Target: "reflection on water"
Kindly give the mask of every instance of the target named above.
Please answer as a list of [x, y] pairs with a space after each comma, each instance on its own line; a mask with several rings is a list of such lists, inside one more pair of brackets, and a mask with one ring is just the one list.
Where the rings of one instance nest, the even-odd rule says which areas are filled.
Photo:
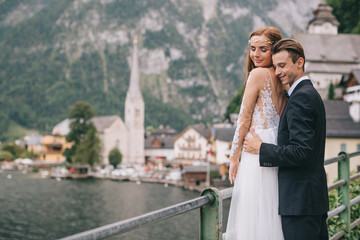
[[[139, 185], [131, 182], [117, 182], [106, 180], [89, 179], [85, 180], [61, 180], [36, 178], [16, 171], [5, 171], [0, 174], [0, 239], [56, 239], [119, 221], [139, 215], [198, 197], [200, 193], [188, 191], [175, 187], [165, 187], [160, 184], [143, 183]], [[198, 239], [199, 231], [199, 210], [195, 210], [160, 222], [153, 223], [138, 229], [110, 238], [111, 239], [129, 239], [133, 240], [156, 239]], [[224, 205], [227, 210], [229, 203], [227, 200]], [[224, 214], [224, 220], [228, 216]]]

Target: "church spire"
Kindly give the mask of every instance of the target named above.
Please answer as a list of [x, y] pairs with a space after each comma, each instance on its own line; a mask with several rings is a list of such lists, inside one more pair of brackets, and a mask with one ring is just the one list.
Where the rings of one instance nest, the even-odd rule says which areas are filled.
[[318, 8], [313, 11], [314, 17], [309, 23], [308, 26], [308, 31], [309, 33], [322, 34], [332, 34], [336, 35], [338, 33], [338, 29], [339, 23], [336, 18], [332, 13], [333, 8], [328, 5], [325, 1], [321, 1], [319, 5], [318, 4]]
[[126, 161], [126, 164], [145, 164], [144, 149], [144, 131], [145, 108], [140, 86], [140, 71], [138, 59], [137, 40], [135, 36], [133, 43], [133, 47], [131, 63], [131, 71], [129, 87], [125, 101], [125, 124], [128, 130], [127, 135], [128, 153]]
[[139, 64], [138, 59], [137, 40], [137, 36], [135, 36], [133, 42], [133, 49], [131, 63], [131, 69], [130, 84], [128, 92], [129, 95], [132, 99], [138, 96], [141, 96], [140, 83]]

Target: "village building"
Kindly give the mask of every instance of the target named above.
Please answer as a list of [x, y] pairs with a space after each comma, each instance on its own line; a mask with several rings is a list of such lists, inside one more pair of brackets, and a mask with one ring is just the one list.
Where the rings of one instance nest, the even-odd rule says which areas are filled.
[[24, 138], [24, 146], [27, 150], [28, 151], [35, 154], [39, 154], [40, 153], [42, 148], [41, 143], [42, 135], [41, 135], [37, 132], [29, 132]]
[[355, 86], [360, 84], [360, 68], [356, 69], [353, 69], [347, 77], [345, 74], [345, 79], [346, 87], [348, 87]]
[[24, 139], [25, 144], [25, 148], [30, 152], [34, 154], [38, 155], [38, 160], [51, 164], [56, 164], [65, 161], [65, 157], [62, 155], [65, 149], [72, 145], [66, 141], [65, 137], [57, 133], [49, 133], [41, 135], [38, 133], [33, 132], [26, 135]]
[[346, 93], [344, 96], [344, 100], [347, 102], [351, 103], [350, 110], [350, 115], [353, 117], [354, 121], [359, 122], [360, 118], [359, 114], [358, 116], [359, 110], [359, 104], [358, 104], [360, 100], [360, 85], [356, 85], [356, 86], [349, 87], [346, 89]]
[[64, 161], [65, 159], [63, 155], [62, 154], [65, 150], [66, 148], [71, 147], [71, 143], [67, 142], [65, 137], [61, 135], [45, 134], [43, 134], [41, 140], [41, 151], [37, 154], [39, 154], [38, 158], [40, 161], [44, 161], [54, 163], [60, 163]]
[[293, 38], [299, 41], [304, 48], [306, 60], [305, 67], [305, 71], [324, 100], [328, 98], [330, 83], [335, 87], [335, 98], [341, 99], [343, 94], [343, 88], [342, 79], [356, 69], [360, 69], [360, 34], [339, 34], [338, 29], [339, 23], [332, 13], [332, 8], [322, 1], [314, 12], [314, 17], [308, 24], [307, 32], [303, 33], [297, 33], [293, 34]]
[[208, 160], [209, 142], [211, 133], [209, 128], [202, 124], [196, 125], [190, 125], [177, 136], [174, 140], [174, 149], [175, 161], [183, 165], [191, 165], [195, 162], [207, 162]]
[[[359, 118], [360, 111], [358, 107], [356, 113], [350, 114], [350, 111], [353, 104], [358, 104], [360, 103], [350, 103], [343, 101], [329, 100], [324, 101], [326, 113], [326, 119], [327, 123], [326, 130], [327, 137], [326, 138], [325, 155], [325, 159], [337, 157], [339, 153], [343, 151], [348, 153], [352, 153], [360, 150], [360, 122], [354, 120], [355, 115]], [[337, 164], [331, 164], [325, 166], [327, 177], [328, 183], [332, 183], [337, 177]], [[354, 171], [358, 172], [360, 165], [360, 157], [354, 157], [350, 159], [350, 171]]]
[[346, 91], [344, 91], [344, 93], [345, 95], [347, 91], [348, 93], [348, 88], [358, 86], [360, 85], [360, 68], [356, 69], [354, 69], [349, 73], [351, 74], [344, 75], [340, 85], [346, 89]]
[[196, 166], [186, 165], [188, 166], [184, 166], [183, 171], [184, 187], [192, 190], [193, 189], [199, 189], [203, 187], [208, 185], [209, 187], [208, 167], [206, 166]]
[[146, 165], [150, 165], [154, 167], [162, 168], [169, 164], [171, 165], [174, 161], [174, 140], [178, 134], [178, 132], [168, 126], [165, 127], [161, 126], [160, 127], [146, 134], [145, 141], [145, 161]]
[[113, 148], [117, 148], [123, 156], [124, 163], [128, 155], [128, 150], [126, 142], [127, 137], [128, 133], [127, 129], [124, 123], [120, 117], [116, 115], [112, 116], [97, 116], [92, 118], [91, 121], [94, 125], [97, 130], [97, 134], [101, 141], [102, 145], [101, 155], [104, 164], [108, 165], [109, 161], [108, 157], [110, 152]]
[[[114, 148], [118, 148], [122, 155], [122, 164], [126, 165], [145, 164], [144, 143], [144, 112], [145, 110], [144, 103], [140, 87], [140, 76], [137, 43], [137, 39], [134, 39], [133, 49], [131, 63], [131, 72], [129, 88], [126, 96], [125, 105], [125, 123], [120, 117], [115, 115], [107, 116], [97, 116], [92, 118], [91, 120], [97, 130], [97, 133], [101, 141], [101, 145], [102, 149], [101, 154], [103, 164], [109, 164], [108, 158], [110, 151]], [[65, 119], [54, 127], [53, 133], [57, 132], [64, 136], [66, 136], [70, 131], [70, 119]]]
[[[101, 156], [103, 164], [109, 164], [108, 156], [110, 152], [113, 148], [118, 148], [122, 154], [124, 159], [126, 159], [128, 150], [126, 141], [128, 132], [126, 127], [124, 123], [120, 117], [115, 115], [110, 116], [97, 116], [92, 118], [91, 121], [94, 125], [97, 130], [97, 134], [100, 139], [101, 143]], [[65, 119], [53, 128], [52, 134], [58, 134], [56, 135], [66, 136], [70, 131], [70, 119]]]
[[144, 128], [145, 110], [144, 100], [143, 99], [140, 86], [140, 75], [138, 54], [137, 43], [137, 36], [134, 40], [131, 67], [131, 72], [129, 88], [126, 96], [125, 105], [125, 124], [127, 128], [127, 138], [122, 141], [127, 144], [126, 148], [128, 149], [126, 157], [124, 160], [124, 164], [139, 164], [143, 165], [145, 163], [144, 146], [144, 140], [145, 132]]
[[217, 164], [221, 165], [222, 164], [229, 164], [229, 158], [231, 146], [236, 127], [230, 126], [232, 127], [227, 127], [217, 128], [215, 127], [211, 128], [211, 162]]

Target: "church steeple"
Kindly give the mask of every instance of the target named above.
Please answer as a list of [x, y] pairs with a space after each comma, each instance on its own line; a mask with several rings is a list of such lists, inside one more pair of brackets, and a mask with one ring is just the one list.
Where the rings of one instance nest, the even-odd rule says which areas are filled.
[[314, 13], [314, 18], [309, 22], [308, 27], [308, 32], [314, 34], [331, 34], [335, 35], [338, 33], [338, 29], [339, 23], [336, 18], [332, 13], [333, 8], [328, 5], [325, 1], [322, 1], [318, 6], [318, 8], [314, 10], [313, 15]]
[[140, 83], [139, 64], [138, 57], [137, 40], [137, 36], [135, 36], [133, 42], [133, 49], [131, 63], [131, 70], [130, 83], [128, 93], [132, 99], [133, 98], [138, 97], [138, 96], [142, 98], [142, 96], [140, 88]]
[[135, 36], [133, 43], [133, 47], [131, 63], [131, 71], [129, 87], [126, 98], [125, 103], [125, 124], [128, 130], [127, 145], [128, 143], [128, 155], [126, 163], [129, 164], [145, 164], [144, 149], [144, 110], [145, 108], [140, 86], [140, 75], [138, 57], [137, 43], [137, 39]]

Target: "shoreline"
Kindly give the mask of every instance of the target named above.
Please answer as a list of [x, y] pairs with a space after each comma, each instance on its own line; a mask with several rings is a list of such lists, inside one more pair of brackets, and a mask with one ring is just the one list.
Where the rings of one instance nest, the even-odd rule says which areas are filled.
[[111, 176], [102, 176], [98, 174], [94, 173], [86, 174], [78, 174], [70, 173], [68, 174], [49, 174], [50, 179], [51, 178], [60, 179], [58, 178], [65, 179], [75, 179], [73, 180], [80, 179], [94, 178], [98, 179], [115, 181], [124, 182], [133, 182], [137, 184], [145, 183], [164, 184], [165, 187], [169, 186], [180, 187], [186, 190], [193, 191], [201, 192], [208, 187], [202, 186], [204, 187], [198, 186], [185, 186], [185, 182], [183, 181], [169, 180], [165, 179], [149, 178], [141, 178], [137, 177], [135, 178], [131, 177]]
[[[96, 173], [80, 174], [70, 173], [64, 174], [60, 174], [50, 173], [48, 177], [57, 179], [61, 178], [62, 179], [80, 179], [93, 178], [107, 180], [123, 182], [133, 182], [139, 184], [143, 183], [147, 183], [164, 184], [165, 187], [169, 186], [180, 187], [186, 190], [193, 191], [201, 192], [208, 187], [204, 186], [186, 186], [184, 181], [182, 179], [181, 181], [164, 179], [140, 177], [136, 177], [112, 176], [106, 176], [100, 175]], [[216, 184], [209, 186], [214, 187], [221, 189], [227, 188], [232, 186], [226, 181], [218, 179], [212, 179]]]
[[[145, 183], [149, 183], [162, 184], [166, 187], [169, 186], [180, 187], [186, 190], [200, 192], [207, 188], [207, 186], [186, 186], [183, 180], [178, 181], [178, 180], [161, 179], [157, 178], [145, 177], [135, 177], [113, 176], [109, 175], [105, 176], [95, 172], [83, 174], [75, 173], [58, 173], [47, 170], [40, 171], [37, 173], [33, 172], [29, 169], [1, 169], [1, 172], [8, 172], [17, 171], [22, 172], [27, 174], [32, 173], [39, 174], [39, 178], [52, 178], [58, 181], [65, 179], [73, 179], [75, 180], [80, 179], [84, 179], [93, 178], [107, 180], [123, 182], [133, 182], [137, 184]], [[227, 180], [211, 179], [212, 183], [209, 187], [215, 187], [221, 189], [231, 187]]]

